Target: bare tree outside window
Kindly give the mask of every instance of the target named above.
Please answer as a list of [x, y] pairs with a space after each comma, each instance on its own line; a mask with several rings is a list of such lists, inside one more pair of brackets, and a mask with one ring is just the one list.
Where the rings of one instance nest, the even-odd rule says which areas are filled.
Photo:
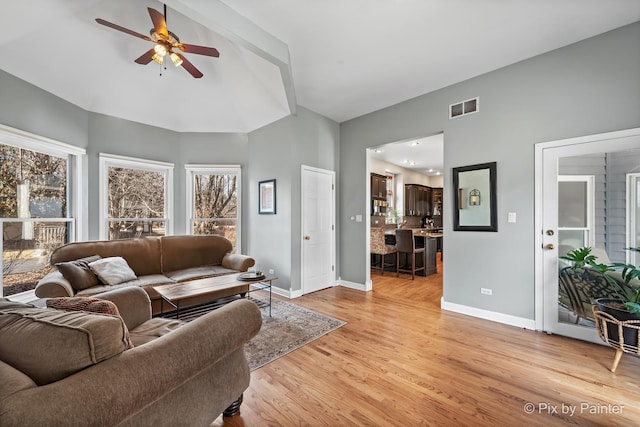
[[237, 174], [226, 174], [205, 173], [193, 175], [194, 195], [193, 235], [222, 235], [231, 241], [235, 251], [236, 243], [236, 229], [238, 217], [238, 199]]
[[119, 167], [108, 167], [108, 205], [109, 239], [117, 239], [156, 236], [165, 236], [166, 221], [165, 206], [165, 174], [162, 172], [139, 169]]
[[[2, 224], [3, 238], [2, 242], [3, 262], [2, 275], [3, 295], [9, 295], [33, 289], [39, 280], [52, 269], [46, 263], [51, 252], [68, 241], [67, 180], [68, 157], [60, 157], [29, 150], [18, 147], [0, 144], [0, 220]], [[49, 219], [47, 221], [34, 221], [35, 218]]]

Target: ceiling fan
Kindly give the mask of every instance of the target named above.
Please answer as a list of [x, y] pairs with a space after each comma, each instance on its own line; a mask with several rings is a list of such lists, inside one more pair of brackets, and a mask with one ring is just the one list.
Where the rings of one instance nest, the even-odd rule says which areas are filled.
[[136, 37], [155, 43], [155, 46], [134, 61], [139, 64], [145, 65], [150, 63], [152, 60], [163, 66], [167, 54], [176, 67], [180, 65], [195, 78], [200, 78], [204, 75], [190, 62], [180, 53], [175, 51], [204, 55], [214, 57], [219, 57], [219, 51], [214, 48], [181, 43], [178, 37], [173, 33], [167, 29], [166, 20], [166, 5], [164, 5], [164, 15], [158, 11], [149, 7], [148, 11], [154, 27], [150, 30], [150, 37], [128, 29], [100, 18], [96, 18], [96, 22], [100, 24], [123, 32]]

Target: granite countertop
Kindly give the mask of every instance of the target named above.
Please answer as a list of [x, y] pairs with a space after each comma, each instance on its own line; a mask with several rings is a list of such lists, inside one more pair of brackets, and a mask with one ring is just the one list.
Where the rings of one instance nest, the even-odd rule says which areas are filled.
[[[406, 228], [412, 231], [415, 236], [433, 237], [435, 238], [443, 236], [442, 232], [437, 230], [442, 230], [437, 228]], [[395, 234], [396, 229], [388, 229], [390, 230], [385, 230], [385, 234]]]

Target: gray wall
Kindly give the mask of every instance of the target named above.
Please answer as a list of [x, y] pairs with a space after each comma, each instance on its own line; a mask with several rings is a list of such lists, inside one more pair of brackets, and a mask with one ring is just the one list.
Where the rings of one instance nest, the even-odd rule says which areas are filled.
[[[530, 319], [534, 318], [534, 143], [636, 127], [640, 125], [640, 22], [631, 25], [477, 77], [341, 124], [340, 145], [341, 164], [350, 166], [341, 168], [340, 222], [341, 276], [348, 281], [364, 283], [367, 275], [366, 266], [365, 223], [350, 222], [350, 215], [366, 213], [365, 188], [366, 184], [365, 149], [389, 142], [435, 134], [444, 130], [444, 212], [452, 212], [451, 167], [497, 161], [498, 232], [453, 232], [451, 215], [444, 216], [444, 297], [445, 301]], [[447, 115], [448, 104], [480, 96], [480, 112], [451, 121]], [[493, 288], [493, 297], [481, 296], [480, 287]], [[517, 212], [517, 223], [507, 223], [507, 212]]]
[[[245, 205], [249, 208], [248, 227], [250, 234], [247, 251], [261, 264], [263, 271], [273, 268], [279, 279], [274, 285], [286, 290], [297, 291], [301, 290], [301, 166], [305, 165], [334, 171], [338, 171], [339, 125], [334, 122], [305, 108], [299, 107], [296, 116], [287, 117], [253, 132], [249, 136], [250, 151], [249, 155], [248, 188], [249, 203]], [[276, 178], [276, 215], [258, 215], [258, 182]]]
[[[99, 238], [99, 153], [104, 153], [174, 163], [174, 234], [186, 234], [186, 183], [185, 164], [239, 164], [242, 168], [242, 251], [255, 256], [265, 270], [273, 267], [280, 278], [276, 285], [284, 289], [300, 290], [300, 255], [301, 164], [336, 171], [338, 170], [339, 124], [304, 108], [298, 108], [298, 115], [288, 117], [249, 134], [207, 133], [180, 133], [100, 114], [88, 112], [0, 70], [0, 123], [87, 149], [87, 169], [83, 186], [88, 195], [84, 210], [88, 220], [84, 235], [93, 240]], [[257, 215], [257, 181], [277, 178], [277, 215]]]

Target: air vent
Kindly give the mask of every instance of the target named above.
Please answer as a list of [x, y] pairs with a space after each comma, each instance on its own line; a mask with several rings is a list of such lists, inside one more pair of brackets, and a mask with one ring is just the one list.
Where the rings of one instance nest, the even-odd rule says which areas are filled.
[[471, 99], [453, 104], [449, 105], [449, 118], [451, 119], [474, 113], [476, 113], [479, 109], [479, 96]]

